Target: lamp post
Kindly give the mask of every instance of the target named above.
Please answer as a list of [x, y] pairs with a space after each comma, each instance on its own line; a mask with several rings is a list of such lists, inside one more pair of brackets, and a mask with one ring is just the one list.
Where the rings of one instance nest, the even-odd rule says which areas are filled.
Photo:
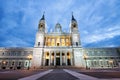
[[87, 54], [84, 54], [83, 57], [85, 61], [86, 65], [86, 69], [88, 69], [87, 62], [87, 58], [88, 58]]
[[3, 61], [4, 66], [6, 63], [6, 61]]
[[109, 60], [109, 62], [113, 69], [113, 60]]
[[2, 69], [6, 69], [5, 68], [6, 61], [1, 62], [3, 63]]
[[28, 55], [29, 62], [28, 69], [29, 71], [30, 67], [30, 60], [32, 59], [32, 55]]

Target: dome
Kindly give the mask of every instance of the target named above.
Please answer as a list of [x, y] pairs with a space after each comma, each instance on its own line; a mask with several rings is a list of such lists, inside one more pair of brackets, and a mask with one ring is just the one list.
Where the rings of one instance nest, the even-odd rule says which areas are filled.
[[55, 27], [55, 32], [62, 32], [62, 28], [60, 24], [58, 22]]
[[61, 26], [58, 22], [55, 27], [56, 28], [61, 28]]

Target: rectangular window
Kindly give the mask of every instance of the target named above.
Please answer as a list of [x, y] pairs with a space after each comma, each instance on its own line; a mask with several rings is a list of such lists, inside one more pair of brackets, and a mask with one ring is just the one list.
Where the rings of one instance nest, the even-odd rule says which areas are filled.
[[14, 65], [14, 62], [12, 62], [12, 65]]
[[38, 46], [40, 46], [40, 42], [38, 42]]
[[59, 43], [57, 43], [57, 46], [59, 46]]
[[76, 42], [76, 46], [78, 46], [78, 42]]
[[21, 65], [21, 62], [19, 62], [19, 65]]

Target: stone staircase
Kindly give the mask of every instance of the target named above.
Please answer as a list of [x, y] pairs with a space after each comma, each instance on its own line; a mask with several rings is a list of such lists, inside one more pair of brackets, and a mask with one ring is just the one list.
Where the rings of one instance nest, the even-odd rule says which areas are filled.
[[84, 69], [82, 67], [78, 67], [70, 66], [43, 66], [39, 68], [44, 69], [75, 69], [73, 68]]

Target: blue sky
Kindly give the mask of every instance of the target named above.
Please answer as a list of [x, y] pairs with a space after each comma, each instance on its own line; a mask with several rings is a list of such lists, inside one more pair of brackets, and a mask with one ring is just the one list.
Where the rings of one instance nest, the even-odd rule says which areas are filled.
[[0, 0], [0, 47], [32, 47], [34, 46], [35, 36], [37, 31], [38, 25], [38, 23], [44, 11], [45, 11], [45, 16], [48, 32], [51, 28], [52, 30], [57, 22], [59, 22], [61, 25], [63, 30], [68, 32], [69, 25], [71, 20], [71, 12], [73, 12], [76, 19], [78, 23], [79, 27], [80, 36], [81, 42], [83, 47], [116, 47], [120, 46], [120, 0]]

